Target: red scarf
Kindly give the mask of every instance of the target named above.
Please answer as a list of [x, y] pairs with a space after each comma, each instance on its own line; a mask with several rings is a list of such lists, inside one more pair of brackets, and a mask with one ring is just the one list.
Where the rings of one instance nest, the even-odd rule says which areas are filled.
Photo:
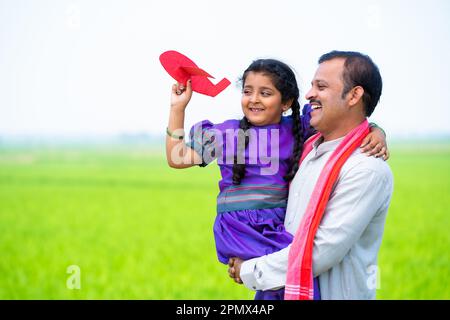
[[[341, 168], [350, 156], [361, 144], [363, 139], [369, 132], [369, 125], [366, 119], [360, 125], [347, 134], [343, 140], [332, 154], [322, 170], [314, 189], [304, 215], [295, 235], [289, 252], [288, 265], [285, 293], [285, 300], [313, 300], [313, 278], [312, 267], [313, 247], [315, 235], [324, 213], [333, 187], [339, 175]], [[313, 148], [313, 144], [323, 136], [319, 133], [310, 138], [305, 144], [300, 162], [300, 164]]]

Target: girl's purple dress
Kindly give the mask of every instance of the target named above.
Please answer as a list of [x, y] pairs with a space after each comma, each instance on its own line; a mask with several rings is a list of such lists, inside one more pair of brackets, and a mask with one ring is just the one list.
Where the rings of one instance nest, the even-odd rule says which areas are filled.
[[[249, 136], [249, 144], [240, 160], [245, 160], [245, 176], [240, 185], [232, 185], [232, 172], [234, 157], [237, 153], [239, 120], [229, 120], [219, 124], [213, 124], [206, 120], [194, 125], [190, 131], [190, 141], [186, 144], [202, 156], [203, 162], [200, 166], [205, 166], [217, 158], [222, 178], [219, 183], [220, 192], [217, 198], [217, 215], [213, 226], [217, 255], [220, 262], [227, 264], [230, 257], [238, 257], [245, 260], [266, 255], [284, 248], [292, 242], [293, 235], [286, 231], [284, 225], [288, 194], [288, 183], [283, 178], [289, 170], [294, 141], [292, 133], [292, 118], [288, 116], [281, 119], [280, 123], [266, 126], [252, 126], [247, 132]], [[279, 290], [258, 291], [254, 299], [278, 299], [283, 297], [283, 289]], [[303, 132], [305, 140], [311, 133], [309, 126], [309, 112], [304, 107], [302, 119]]]

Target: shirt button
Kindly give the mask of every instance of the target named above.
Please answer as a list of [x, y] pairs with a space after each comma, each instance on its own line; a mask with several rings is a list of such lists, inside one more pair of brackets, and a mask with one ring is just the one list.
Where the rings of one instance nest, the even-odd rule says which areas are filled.
[[253, 289], [256, 290], [256, 286], [252, 286]]
[[258, 278], [261, 278], [262, 276], [262, 271], [259, 271], [258, 276]]

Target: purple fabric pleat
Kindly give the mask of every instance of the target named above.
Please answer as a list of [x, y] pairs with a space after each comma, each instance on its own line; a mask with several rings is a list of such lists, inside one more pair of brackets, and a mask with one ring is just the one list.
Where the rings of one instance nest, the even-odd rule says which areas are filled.
[[293, 236], [285, 230], [284, 225], [285, 208], [275, 208], [271, 209], [242, 210], [218, 214], [213, 227], [218, 259], [222, 263], [227, 264], [230, 257], [238, 257], [245, 260], [266, 255], [280, 250], [284, 248], [292, 242]]

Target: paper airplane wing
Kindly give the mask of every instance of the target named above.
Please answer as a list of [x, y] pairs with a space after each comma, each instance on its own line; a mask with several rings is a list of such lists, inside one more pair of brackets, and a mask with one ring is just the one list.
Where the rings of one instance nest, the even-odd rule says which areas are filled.
[[193, 61], [179, 52], [171, 50], [172, 51], [167, 51], [160, 55], [160, 61], [165, 70], [178, 82], [184, 84], [190, 79], [192, 80], [192, 89], [196, 92], [214, 97], [226, 88], [230, 83], [227, 79], [223, 79], [215, 86], [208, 78], [215, 78], [197, 66]]
[[204, 70], [197, 67], [192, 67], [182, 66], [181, 68], [188, 73], [193, 76], [202, 76], [204, 77], [215, 78], [209, 74], [205, 71]]

